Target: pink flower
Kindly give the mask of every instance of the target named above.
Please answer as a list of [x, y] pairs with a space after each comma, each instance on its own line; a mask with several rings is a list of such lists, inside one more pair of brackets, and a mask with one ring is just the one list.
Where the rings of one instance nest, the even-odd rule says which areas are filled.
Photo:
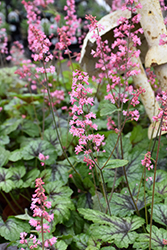
[[37, 220], [31, 219], [29, 222], [31, 226], [36, 227], [38, 223]]

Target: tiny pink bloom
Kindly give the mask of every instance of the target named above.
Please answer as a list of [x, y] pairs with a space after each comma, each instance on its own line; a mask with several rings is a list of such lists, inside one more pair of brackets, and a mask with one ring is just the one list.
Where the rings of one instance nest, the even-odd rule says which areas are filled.
[[29, 222], [31, 226], [36, 227], [38, 223], [37, 220], [31, 219]]

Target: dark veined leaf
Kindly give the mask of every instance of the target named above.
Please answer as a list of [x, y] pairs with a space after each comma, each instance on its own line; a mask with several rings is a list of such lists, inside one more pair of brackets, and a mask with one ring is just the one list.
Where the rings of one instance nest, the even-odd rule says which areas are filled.
[[57, 136], [56, 130], [51, 128], [44, 131], [44, 140], [48, 141], [49, 143], [53, 145], [56, 149], [56, 151], [58, 155], [62, 155], [63, 152], [58, 139]]
[[[77, 207], [90, 208], [94, 207], [93, 206], [93, 203], [92, 196], [96, 195], [95, 194], [95, 190], [93, 182], [87, 177], [82, 180], [80, 178], [81, 183], [76, 183], [77, 184], [79, 184], [78, 188], [81, 190], [81, 195], [80, 193], [79, 198], [77, 202]], [[79, 179], [77, 176], [78, 175], [73, 175], [76, 177]], [[74, 180], [74, 185], [75, 183], [75, 182]]]
[[45, 156], [49, 155], [49, 159], [44, 162], [47, 164], [52, 164], [56, 161], [57, 155], [57, 154], [54, 147], [48, 142], [40, 139], [35, 140], [37, 141], [31, 141], [28, 145], [23, 148], [22, 147], [21, 153], [24, 160], [30, 160], [34, 158], [39, 156], [39, 153], [41, 153]]
[[56, 181], [48, 183], [45, 186], [46, 193], [48, 194], [48, 197], [50, 201], [51, 201], [53, 206], [55, 205], [53, 204], [57, 204], [57, 199], [60, 198], [71, 197], [71, 196], [73, 192], [69, 187], [65, 186], [62, 185], [64, 184], [60, 181]]
[[0, 153], [1, 151], [0, 158], [0, 167], [4, 166], [8, 161], [10, 154], [10, 152], [6, 150], [2, 147], [0, 145]]
[[83, 232], [83, 228], [85, 223], [85, 220], [83, 218], [77, 211], [73, 210], [71, 211], [71, 215], [70, 219], [72, 223], [70, 224], [73, 225], [74, 230], [75, 234], [79, 234]]
[[164, 180], [155, 184], [155, 192], [158, 196], [163, 198], [167, 197], [167, 184], [166, 180]]
[[92, 237], [89, 237], [88, 243], [88, 247], [84, 250], [99, 250], [101, 245], [101, 242], [100, 242]]
[[14, 187], [15, 188], [14, 182], [11, 179], [11, 177], [13, 173], [11, 167], [10, 169], [0, 168], [0, 190], [2, 190], [7, 193], [11, 191]]
[[0, 133], [5, 134], [7, 135], [16, 130], [19, 125], [21, 124], [22, 120], [23, 119], [19, 119], [13, 118], [11, 119], [9, 119], [4, 122], [0, 127]]
[[7, 240], [11, 241], [15, 241], [19, 239], [20, 238], [20, 234], [21, 232], [25, 232], [29, 233], [30, 231], [30, 226], [28, 222], [25, 222], [21, 220], [17, 219], [12, 216], [11, 216], [9, 217], [8, 218], [6, 222], [4, 222], [1, 217], [0, 220], [0, 235], [6, 239]]
[[[145, 152], [142, 147], [135, 146], [132, 150], [132, 146], [130, 143], [129, 139], [123, 137], [123, 146], [122, 146], [124, 153], [124, 157], [128, 162], [128, 163], [125, 167], [127, 176], [129, 180], [133, 180], [137, 182], [142, 176], [143, 165], [142, 167], [141, 162], [143, 158], [144, 152]], [[104, 177], [105, 182], [106, 182], [108, 187], [112, 189], [115, 172], [116, 171], [112, 168], [108, 167], [103, 169]], [[107, 155], [109, 156], [113, 149], [117, 140], [117, 135], [114, 134], [110, 134], [107, 139], [104, 148], [106, 151], [106, 157]], [[117, 168], [117, 174], [115, 186], [116, 188], [120, 183], [121, 181], [125, 180], [123, 167], [119, 167], [121, 168]], [[119, 150], [118, 152], [114, 151], [113, 156], [114, 159], [117, 159], [119, 155], [120, 159], [121, 159], [121, 153]]]
[[[110, 154], [114, 148], [115, 144], [116, 144], [118, 135], [115, 133], [111, 133], [107, 138], [106, 143], [103, 148], [104, 148], [106, 152], [105, 153], [106, 157], [109, 157], [110, 155]], [[122, 146], [124, 154], [124, 157], [132, 148], [132, 146], [129, 140], [129, 138], [126, 138], [122, 136]], [[122, 156], [121, 158], [121, 153], [120, 148], [118, 152], [116, 150], [114, 151], [113, 156], [112, 158], [115, 159], [120, 158], [121, 160]], [[127, 159], [127, 157], [124, 158]]]
[[48, 169], [44, 169], [40, 174], [39, 178], [40, 178], [45, 182], [43, 183], [48, 183], [49, 181], [50, 179], [51, 181], [51, 174], [52, 170], [50, 168]]
[[69, 178], [68, 170], [71, 168], [65, 165], [61, 165], [57, 163], [51, 165], [51, 170], [52, 172], [51, 177], [52, 181], [57, 181], [59, 180], [63, 182], [63, 184], [66, 184], [68, 181], [68, 176]]
[[68, 220], [70, 216], [70, 210], [74, 210], [74, 206], [70, 198], [73, 191], [68, 187], [62, 185], [64, 184], [60, 181], [54, 181], [56, 182], [47, 183], [45, 186], [46, 193], [48, 194], [48, 200], [51, 201], [52, 205], [52, 210], [54, 214], [54, 222], [55, 224], [59, 223], [63, 223], [63, 221]]
[[[163, 250], [167, 249], [167, 246], [163, 244], [163, 239], [167, 239], [167, 232], [166, 230], [162, 228], [158, 229], [156, 226], [152, 226], [151, 243], [151, 249], [156, 250]], [[136, 249], [148, 249], [150, 236], [149, 234], [140, 234], [133, 246]], [[149, 231], [149, 224], [147, 227], [148, 233]]]
[[82, 194], [80, 195], [78, 200], [77, 203], [77, 208], [83, 208], [81, 207], [86, 208], [92, 208], [93, 206], [92, 195], [88, 192], [84, 194]]
[[[110, 204], [111, 213], [116, 216], [129, 216], [133, 214], [136, 210], [135, 206], [131, 197], [127, 194], [114, 193], [111, 200], [109, 204]], [[145, 204], [144, 199], [144, 195], [142, 194], [138, 196], [137, 202], [137, 206], [139, 211], [144, 208]], [[152, 196], [150, 196], [146, 195], [146, 205], [151, 204], [152, 200]], [[106, 207], [106, 203], [103, 197], [101, 200], [101, 201], [104, 207]], [[160, 202], [161, 199], [155, 198], [155, 202]]]
[[[165, 225], [163, 226], [167, 226], [167, 205], [165, 204], [154, 204], [153, 211], [153, 220], [160, 224]], [[151, 215], [151, 209], [148, 210]]]
[[22, 186], [22, 188], [33, 187], [35, 186], [35, 179], [39, 177], [40, 173], [41, 172], [37, 169], [33, 169], [27, 173], [23, 178], [24, 182]]
[[[158, 182], [162, 182], [162, 181], [167, 179], [167, 172], [163, 170], [157, 170], [156, 173], [156, 177], [155, 182], [160, 183]], [[149, 191], [150, 189], [150, 188], [153, 183], [152, 181], [147, 181], [145, 184], [148, 189]], [[149, 177], [152, 177], [153, 180], [154, 176], [154, 173], [150, 171], [149, 173]]]
[[64, 240], [67, 245], [71, 244], [74, 234], [75, 235], [74, 231], [72, 227], [66, 227], [66, 225], [60, 224], [62, 225], [58, 224], [56, 227], [56, 229], [54, 233], [59, 239]]
[[81, 250], [85, 250], [88, 244], [89, 236], [85, 234], [79, 234], [81, 235], [76, 235], [73, 237], [73, 241], [75, 242], [76, 249]]
[[13, 175], [12, 176], [12, 180], [17, 188], [20, 188], [22, 186], [23, 182], [22, 177], [25, 175], [26, 171], [25, 167], [23, 166], [20, 166], [12, 168]]
[[24, 119], [24, 121], [22, 125], [22, 130], [27, 134], [32, 137], [34, 137], [39, 136], [40, 130], [38, 129], [40, 129], [38, 125], [35, 123], [33, 121]]
[[[122, 218], [107, 215], [98, 211], [93, 210], [89, 209], [81, 209], [83, 208], [77, 210], [83, 215], [85, 219], [93, 221], [94, 223], [96, 223], [91, 226], [92, 237], [93, 235], [96, 239], [100, 239], [106, 242], [110, 242], [114, 241], [115, 244], [120, 248], [127, 248], [129, 244], [133, 244], [134, 243], [136, 238], [137, 238], [137, 233], [133, 231], [137, 229], [140, 227], [144, 224], [144, 219], [141, 218], [136, 216], [132, 217]], [[98, 225], [101, 224], [100, 226]]]

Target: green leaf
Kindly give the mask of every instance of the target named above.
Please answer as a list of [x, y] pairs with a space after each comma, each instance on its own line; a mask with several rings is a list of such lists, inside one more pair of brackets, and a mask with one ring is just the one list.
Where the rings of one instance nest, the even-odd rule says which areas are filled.
[[146, 137], [147, 129], [145, 130], [141, 127], [143, 126], [137, 125], [139, 126], [134, 127], [132, 132], [131, 133], [130, 140], [132, 144], [135, 144], [141, 141]]
[[33, 187], [35, 186], [35, 182], [36, 178], [38, 178], [40, 174], [40, 171], [37, 169], [33, 169], [30, 171], [25, 175], [23, 179], [24, 181], [22, 187], [25, 188], [29, 187]]
[[101, 108], [100, 111], [100, 116], [105, 116], [110, 115], [117, 111], [118, 111], [117, 107], [113, 104], [106, 101], [105, 100], [105, 104], [104, 102], [100, 107]]
[[48, 142], [40, 139], [35, 140], [37, 141], [31, 141], [28, 145], [23, 148], [22, 149], [21, 153], [24, 160], [30, 160], [34, 158], [39, 156], [39, 153], [41, 153], [45, 156], [49, 155], [49, 159], [44, 161], [46, 162], [44, 163], [48, 164], [52, 164], [56, 161], [57, 155], [57, 154], [54, 147]]
[[77, 235], [73, 237], [73, 241], [74, 241], [76, 246], [78, 250], [85, 250], [87, 246], [88, 242], [89, 236], [85, 234], [79, 234], [81, 235]]
[[53, 249], [58, 250], [66, 250], [68, 246], [63, 240], [59, 240], [55, 243], [54, 247], [56, 247]]
[[22, 220], [27, 220], [28, 221], [32, 219], [34, 217], [32, 217], [28, 215], [28, 211], [29, 210], [25, 209], [25, 214], [22, 214], [14, 216], [16, 218]]
[[0, 145], [0, 153], [1, 151], [0, 156], [0, 167], [1, 167], [5, 165], [6, 165], [6, 164], [8, 161], [10, 154], [10, 152], [6, 150], [2, 147]]
[[108, 247], [103, 247], [99, 249], [101, 250], [115, 250], [117, 249], [111, 246], [106, 246]]
[[9, 143], [10, 141], [9, 136], [5, 135], [0, 135], [0, 145], [5, 145]]
[[12, 216], [11, 215], [5, 223], [2, 219], [1, 217], [0, 220], [0, 235], [6, 239], [7, 240], [11, 241], [15, 241], [19, 239], [20, 238], [20, 234], [21, 232], [25, 232], [29, 233], [30, 231], [30, 226], [28, 222], [25, 222], [15, 218]]
[[28, 120], [24, 120], [24, 123], [22, 125], [22, 130], [27, 134], [32, 137], [34, 137], [39, 136], [39, 132], [40, 133], [38, 125], [32, 121]]
[[[81, 209], [83, 208], [77, 210], [83, 215], [85, 219], [93, 221], [94, 223], [98, 223], [91, 226], [91, 235], [95, 237], [96, 239], [100, 239], [104, 242], [109, 242], [114, 241], [115, 244], [120, 248], [127, 248], [129, 245], [134, 243], [136, 239], [138, 234], [133, 231], [141, 227], [144, 223], [144, 219], [141, 218], [136, 216], [133, 217], [121, 218], [113, 216], [109, 216], [99, 211], [97, 211], [89, 209]], [[98, 225], [101, 224], [100, 226]]]
[[52, 170], [49, 168], [45, 169], [40, 173], [39, 179], [40, 178], [45, 182], [43, 183], [48, 183], [48, 182], [51, 178], [51, 174]]
[[99, 250], [101, 245], [101, 242], [98, 242], [100, 241], [93, 238], [91, 236], [88, 241], [88, 247], [84, 250]]
[[66, 220], [68, 220], [70, 216], [70, 210], [74, 210], [74, 206], [70, 198], [73, 191], [68, 187], [63, 186], [62, 187], [63, 183], [59, 181], [54, 181], [56, 182], [47, 183], [45, 186], [46, 193], [48, 194], [48, 201], [51, 201], [52, 205], [52, 209], [54, 214], [54, 222], [55, 224], [62, 223]]
[[14, 150], [14, 151], [10, 153], [9, 160], [13, 162], [16, 162], [22, 159], [22, 152], [21, 154], [22, 149], [18, 149]]
[[[163, 170], [157, 170], [156, 173], [156, 177], [155, 182], [158, 183], [162, 182], [162, 181], [167, 179], [167, 172]], [[145, 184], [148, 189], [149, 191], [150, 189], [150, 188], [153, 183], [152, 181], [147, 181]], [[149, 172], [149, 177], [152, 177], [153, 180], [154, 177], [154, 172], [149, 171], [151, 172]]]
[[77, 208], [83, 208], [81, 207], [86, 208], [91, 208], [93, 207], [93, 203], [91, 194], [88, 192], [84, 194], [82, 194], [80, 195], [78, 200], [77, 203]]
[[2, 189], [3, 191], [7, 193], [9, 192], [14, 188], [15, 188], [14, 182], [10, 179], [13, 173], [11, 169], [10, 167], [10, 169], [0, 168], [0, 190]]
[[13, 172], [12, 176], [12, 180], [17, 188], [18, 188], [22, 187], [23, 183], [22, 177], [24, 176], [26, 172], [26, 168], [23, 166], [20, 166], [12, 168], [12, 172]]
[[85, 221], [82, 217], [77, 211], [73, 210], [71, 211], [71, 215], [70, 219], [72, 220], [72, 224], [74, 229], [75, 234], [79, 234], [83, 232], [84, 225]]
[[22, 120], [23, 119], [19, 119], [13, 118], [11, 119], [9, 119], [4, 122], [0, 127], [0, 133], [5, 134], [7, 135], [16, 130], [19, 125], [21, 124]]
[[[156, 250], [163, 250], [167, 249], [167, 246], [163, 244], [163, 239], [167, 239], [167, 232], [166, 230], [162, 228], [158, 229], [157, 227], [153, 225], [152, 227], [151, 242], [151, 249]], [[132, 246], [136, 247], [134, 248], [138, 247], [137, 249], [143, 249], [148, 249], [150, 236], [149, 234], [141, 234], [139, 238], [138, 236], [136, 243]], [[149, 226], [148, 224], [147, 229], [149, 233], [150, 227], [149, 229], [150, 225]], [[140, 246], [140, 248], [139, 248], [139, 244]]]
[[[155, 184], [155, 192], [158, 196], [163, 198], [167, 197], [167, 184], [166, 180], [159, 182]], [[152, 185], [151, 189], [153, 187]]]
[[[142, 176], [143, 166], [141, 165], [141, 161], [145, 152], [142, 147], [138, 147], [137, 144], [133, 149], [128, 137], [127, 138], [122, 136], [122, 145], [124, 157], [128, 162], [128, 163], [125, 167], [128, 180], [133, 180], [137, 182], [139, 181]], [[112, 152], [114, 147], [117, 140], [117, 135], [112, 133], [108, 137], [105, 144], [104, 148], [106, 152], [104, 157], [109, 157], [110, 153]], [[104, 179], [107, 184], [108, 188], [112, 188], [115, 174], [115, 170], [112, 168], [108, 167], [103, 169]], [[117, 168], [117, 172], [116, 179], [115, 188], [119, 185], [121, 181], [125, 181], [124, 172], [123, 168], [121, 167]], [[121, 155], [120, 146], [118, 151], [114, 150], [112, 158], [116, 159]], [[103, 159], [103, 163], [99, 166], [104, 166], [105, 161]]]
[[[114, 215], [118, 216], [119, 214], [120, 218], [122, 216], [129, 216], [133, 214], [136, 210], [135, 206], [130, 195], [126, 194], [114, 193], [111, 200], [109, 204], [110, 204], [111, 213]], [[145, 204], [144, 199], [144, 195], [141, 193], [137, 200], [137, 206], [139, 211], [144, 208]], [[150, 196], [146, 195], [146, 205], [151, 204], [152, 200], [152, 196]], [[105, 205], [106, 207], [106, 203], [103, 197], [101, 200], [101, 201], [104, 207]], [[155, 199], [155, 202], [160, 201], [160, 200]]]
[[118, 168], [124, 166], [128, 164], [128, 161], [127, 160], [117, 159], [112, 159], [111, 161], [110, 159], [105, 167], [106, 168], [113, 169]]
[[[162, 225], [167, 226], [167, 206], [164, 204], [154, 204], [153, 211], [153, 220], [158, 223]], [[151, 209], [148, 210], [151, 215]]]
[[68, 170], [71, 168], [65, 165], [61, 165], [57, 163], [54, 164], [51, 165], [51, 170], [52, 172], [51, 177], [52, 181], [57, 181], [59, 180], [63, 182], [63, 184], [67, 184], [69, 175], [68, 172]]

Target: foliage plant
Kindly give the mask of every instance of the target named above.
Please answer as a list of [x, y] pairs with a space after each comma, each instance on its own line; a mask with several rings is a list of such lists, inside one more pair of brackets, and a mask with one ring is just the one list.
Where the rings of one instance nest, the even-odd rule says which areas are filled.
[[[27, 1], [23, 0], [22, 3], [27, 11], [29, 48], [32, 53], [32, 60], [21, 59], [24, 53], [22, 45], [17, 41], [13, 45], [10, 58], [15, 67], [0, 69], [0, 189], [1, 209], [0, 224], [0, 242], [19, 249], [98, 250], [130, 249], [143, 250], [147, 249], [162, 250], [167, 248], [167, 172], [166, 168], [167, 162], [166, 150], [167, 142], [165, 134], [154, 139], [148, 140], [147, 133], [149, 122], [143, 106], [140, 100], [140, 96], [145, 90], [134, 86], [132, 76], [140, 73], [138, 65], [132, 59], [140, 56], [140, 49], [132, 49], [141, 45], [140, 34], [144, 31], [140, 28], [133, 33], [134, 24], [139, 24], [140, 17], [136, 11], [142, 7], [137, 0], [113, 1], [114, 8], [118, 6], [130, 10], [132, 15], [130, 19], [120, 18], [118, 27], [114, 31], [115, 42], [110, 45], [108, 41], [101, 38], [99, 32], [103, 28], [92, 15], [86, 15], [87, 23], [85, 31], [88, 27], [96, 41], [96, 48], [92, 49], [90, 53], [96, 60], [96, 75], [91, 77], [81, 69], [79, 64], [73, 61], [75, 56], [78, 61], [79, 55], [75, 55], [70, 51], [71, 44], [76, 41], [76, 33], [80, 30], [81, 21], [75, 14], [75, 0], [68, 0], [64, 8], [66, 15], [64, 25], [60, 25], [60, 15], [55, 11], [55, 20], [59, 26], [54, 32], [58, 32], [59, 40], [54, 49], [50, 49], [52, 35], [47, 37], [41, 27], [40, 18], [41, 11], [50, 11], [54, 5], [53, 0], [39, 0]], [[160, 131], [166, 132], [166, 107], [167, 93], [158, 89], [158, 84], [152, 69], [147, 69], [148, 76], [160, 104], [160, 111], [158, 115], [153, 117], [153, 121], [160, 121]], [[6, 38], [1, 40], [1, 55], [4, 62], [7, 53]], [[69, 71], [62, 71], [62, 65], [66, 62], [62, 55], [68, 55]], [[160, 43], [166, 43], [164, 35]], [[161, 5], [165, 7], [162, 0]]]

